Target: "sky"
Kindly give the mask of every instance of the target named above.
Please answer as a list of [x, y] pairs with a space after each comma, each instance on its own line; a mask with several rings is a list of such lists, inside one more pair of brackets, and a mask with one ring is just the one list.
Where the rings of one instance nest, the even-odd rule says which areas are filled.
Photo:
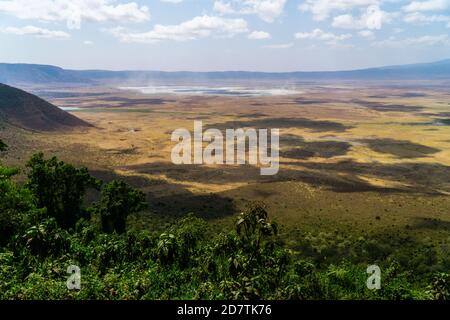
[[280, 72], [303, 71], [346, 70], [380, 66], [436, 61], [450, 58], [450, 0], [134, 0], [0, 0], [0, 62], [50, 64], [65, 68], [78, 69], [191, 71], [216, 71], [235, 70]]

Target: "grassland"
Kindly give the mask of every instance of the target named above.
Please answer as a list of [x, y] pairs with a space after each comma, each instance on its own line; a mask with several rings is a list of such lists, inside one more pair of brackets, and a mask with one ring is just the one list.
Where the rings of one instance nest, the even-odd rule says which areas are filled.
[[[399, 84], [359, 83], [311, 83], [298, 85], [303, 92], [295, 95], [255, 97], [172, 95], [148, 95], [111, 88], [46, 88], [42, 96], [60, 107], [79, 108], [70, 112], [92, 124], [93, 128], [61, 133], [42, 133], [3, 128], [1, 137], [11, 148], [4, 162], [10, 165], [20, 165], [34, 152], [40, 150], [72, 163], [86, 166], [98, 177], [107, 180], [119, 176], [145, 192], [150, 203], [149, 211], [130, 218], [130, 223], [137, 228], [158, 228], [183, 214], [193, 212], [209, 221], [219, 229], [231, 224], [235, 216], [249, 201], [262, 200], [267, 203], [272, 218], [284, 225], [284, 236], [295, 248], [298, 234], [309, 231], [338, 232], [342, 234], [387, 233], [402, 233], [418, 238], [430, 237], [438, 242], [448, 238], [450, 227], [450, 126], [446, 125], [449, 117], [450, 97], [445, 83], [434, 82], [422, 83], [411, 82]], [[250, 166], [175, 166], [170, 162], [171, 132], [178, 128], [192, 129], [194, 120], [203, 120], [205, 126], [217, 128], [261, 127], [281, 129], [281, 167], [278, 176], [260, 177], [258, 168]]]

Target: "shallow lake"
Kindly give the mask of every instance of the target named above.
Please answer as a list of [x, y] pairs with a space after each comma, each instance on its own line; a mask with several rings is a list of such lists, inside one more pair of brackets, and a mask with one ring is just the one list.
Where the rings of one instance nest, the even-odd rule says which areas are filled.
[[291, 87], [265, 88], [235, 87], [220, 87], [198, 86], [193, 87], [191, 86], [145, 86], [143, 87], [121, 87], [118, 89], [137, 91], [144, 94], [154, 95], [163, 94], [188, 95], [200, 95], [223, 96], [236, 96], [247, 97], [272, 96], [293, 95], [303, 93], [299, 90]]

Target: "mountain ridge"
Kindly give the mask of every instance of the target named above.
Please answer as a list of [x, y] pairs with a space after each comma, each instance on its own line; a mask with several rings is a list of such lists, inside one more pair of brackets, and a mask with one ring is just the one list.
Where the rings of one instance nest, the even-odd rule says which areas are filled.
[[166, 71], [124, 70], [120, 71], [100, 70], [81, 70], [65, 69], [52, 65], [0, 63], [0, 83], [14, 84], [23, 83], [33, 84], [66, 83], [83, 84], [88, 85], [115, 82], [132, 82], [175, 80], [212, 80], [216, 79], [231, 80], [345, 80], [438, 80], [442, 79], [450, 80], [450, 58], [434, 62], [400, 65], [340, 71], [304, 71], [282, 72], [234, 71], [211, 71], [207, 72], [185, 71]]

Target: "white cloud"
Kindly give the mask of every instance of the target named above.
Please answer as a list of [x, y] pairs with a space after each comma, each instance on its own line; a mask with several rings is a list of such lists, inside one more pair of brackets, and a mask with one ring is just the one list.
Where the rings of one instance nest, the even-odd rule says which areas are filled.
[[283, 13], [285, 5], [288, 0], [233, 0], [225, 1], [219, 0], [221, 1], [215, 1], [214, 5], [214, 9], [217, 13], [222, 15], [229, 14], [254, 14], [264, 21], [269, 23], [273, 22]]
[[363, 30], [357, 33], [359, 34], [359, 35], [365, 38], [372, 39], [375, 37], [374, 32], [370, 30]]
[[54, 31], [50, 30], [29, 25], [24, 27], [12, 27], [0, 28], [0, 33], [18, 35], [26, 35], [35, 36], [41, 38], [45, 38], [66, 39], [71, 37], [68, 33], [61, 31]]
[[293, 47], [294, 44], [292, 43], [287, 43], [283, 44], [276, 44], [263, 46], [263, 48], [272, 49], [288, 49], [292, 47]]
[[254, 31], [248, 35], [249, 40], [250, 39], [257, 40], [270, 39], [271, 37], [272, 36], [268, 33], [263, 31]]
[[64, 0], [41, 0], [37, 1], [21, 0], [0, 0], [0, 13], [4, 13], [15, 16], [20, 19], [37, 20], [46, 22], [65, 21], [69, 28], [80, 28], [82, 20], [97, 22], [113, 21], [118, 22], [143, 22], [149, 20], [150, 16], [147, 6], [140, 6], [134, 2], [120, 3], [116, 4], [115, 0], [74, 0], [70, 1]]
[[370, 5], [366, 10], [364, 14], [357, 18], [350, 14], [341, 15], [334, 18], [332, 23], [333, 27], [339, 28], [350, 29], [362, 29], [377, 30], [381, 29], [382, 25], [391, 21], [394, 14], [386, 12], [380, 9], [379, 5]]
[[89, 40], [87, 40], [83, 42], [83, 44], [89, 46], [95, 44], [91, 41]]
[[219, 15], [223, 15], [235, 13], [234, 9], [232, 7], [231, 3], [228, 2], [228, 3], [220, 1], [215, 1], [214, 3], [213, 10], [219, 14]]
[[421, 47], [426, 46], [443, 46], [441, 45], [450, 46], [450, 39], [448, 34], [443, 34], [441, 35], [429, 35], [417, 37], [408, 38], [404, 39], [397, 39], [394, 37], [390, 37], [389, 39], [373, 43], [372, 45], [378, 47], [382, 47], [401, 48], [409, 46], [417, 46]]
[[295, 34], [295, 38], [300, 39], [318, 40], [326, 42], [327, 44], [334, 45], [338, 43], [340, 41], [346, 40], [352, 38], [352, 34], [347, 34], [337, 35], [332, 33], [326, 32], [320, 29], [316, 29], [311, 32], [306, 32], [304, 33], [300, 32]]
[[403, 19], [404, 22], [418, 24], [426, 24], [438, 22], [449, 22], [450, 24], [450, 16], [440, 15], [426, 15], [422, 13], [418, 12], [412, 12], [414, 13], [407, 14]]
[[198, 16], [190, 20], [177, 25], [155, 25], [153, 29], [147, 32], [131, 32], [121, 27], [116, 28], [109, 30], [109, 32], [124, 42], [154, 43], [165, 40], [184, 41], [208, 37], [212, 35], [228, 36], [232, 36], [236, 34], [248, 32], [247, 23], [244, 19], [229, 19], [213, 16], [203, 15], [205, 16]]
[[183, 2], [183, 0], [159, 0], [162, 2], [177, 4]]
[[341, 15], [334, 18], [333, 21], [332, 26], [338, 28], [352, 29], [365, 28], [364, 23], [359, 20], [355, 20], [355, 18], [350, 14], [344, 14], [346, 15]]
[[330, 17], [331, 14], [335, 11], [348, 11], [358, 7], [361, 8], [367, 7], [371, 5], [379, 5], [380, 0], [306, 0], [301, 4], [299, 6], [299, 10], [305, 12], [312, 12], [314, 20], [318, 21], [322, 21]]
[[403, 7], [403, 10], [407, 12], [413, 12], [434, 11], [441, 11], [445, 10], [450, 9], [450, 0], [429, 0], [425, 1], [414, 1], [407, 5]]

